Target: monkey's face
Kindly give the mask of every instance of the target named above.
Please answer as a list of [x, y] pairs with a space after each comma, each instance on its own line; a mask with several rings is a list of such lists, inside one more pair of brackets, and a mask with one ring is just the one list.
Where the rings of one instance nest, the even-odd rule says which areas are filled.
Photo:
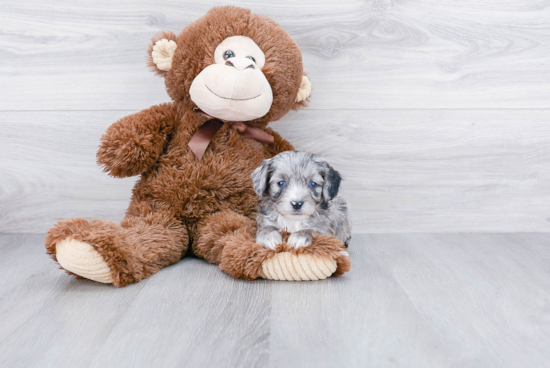
[[273, 95], [271, 87], [267, 79], [261, 70], [265, 63], [265, 54], [253, 40], [245, 36], [233, 36], [225, 39], [217, 46], [214, 52], [214, 64], [208, 66], [199, 73], [192, 82], [190, 89], [190, 98], [200, 109], [209, 115], [226, 121], [248, 121], [262, 117], [268, 113], [273, 101]]
[[279, 119], [290, 110], [305, 106], [311, 91], [311, 85], [303, 70], [301, 53], [297, 45], [281, 27], [271, 20], [261, 15], [253, 14], [249, 10], [231, 6], [212, 8], [205, 16], [185, 27], [177, 37], [173, 32], [163, 31], [154, 38], [149, 51], [149, 65], [156, 74], [164, 77], [167, 91], [174, 101], [186, 103], [189, 108], [198, 108], [210, 116], [227, 121], [248, 121], [253, 124], [265, 124]]

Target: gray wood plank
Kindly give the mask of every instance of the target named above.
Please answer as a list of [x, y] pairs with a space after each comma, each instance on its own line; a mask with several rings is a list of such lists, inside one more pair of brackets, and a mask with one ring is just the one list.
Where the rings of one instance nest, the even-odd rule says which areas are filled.
[[[351, 0], [344, 3], [325, 0], [263, 2], [238, 0], [230, 2], [271, 17], [282, 25], [303, 49], [305, 67], [313, 83], [314, 93], [311, 107], [317, 109], [425, 108], [550, 108], [550, 71], [547, 66], [550, 58], [550, 6], [543, 0], [482, 2], [475, 0], [442, 3], [431, 1]], [[195, 0], [182, 2], [173, 0], [151, 1], [47, 1], [28, 0], [13, 2], [2, 1], [0, 44], [1, 83], [0, 90], [0, 110], [72, 110], [139, 109], [167, 100], [162, 81], [153, 76], [145, 66], [145, 50], [151, 38], [157, 31], [166, 29], [178, 32], [213, 6], [224, 2]]]
[[385, 262], [417, 310], [448, 345], [461, 347], [461, 358], [453, 361], [455, 366], [535, 367], [548, 365], [550, 361], [550, 323], [548, 308], [550, 285], [550, 236], [546, 234], [519, 234], [512, 236], [500, 234], [465, 234], [449, 236], [442, 235], [408, 234], [382, 238], [371, 237], [366, 239], [376, 250], [375, 257]]
[[[263, 367], [267, 361], [269, 329], [270, 285], [265, 281], [251, 282], [236, 280], [220, 271], [218, 267], [197, 259], [186, 259], [176, 265], [163, 269], [154, 277], [121, 289], [85, 280], [78, 280], [57, 269], [57, 265], [52, 261], [35, 270], [34, 274], [16, 285], [13, 277], [7, 278], [9, 282], [0, 285], [0, 366], [13, 367], [113, 367], [129, 366], [140, 367], [163, 366], [221, 366], [225, 367], [254, 366]], [[31, 250], [26, 241], [23, 245], [31, 256], [37, 253], [36, 246], [44, 253], [41, 239], [36, 239]], [[10, 253], [4, 255], [12, 262], [22, 262], [30, 256]], [[2, 235], [0, 239], [4, 248], [13, 247], [13, 235]], [[21, 277], [25, 273], [18, 269], [0, 269], [0, 278], [4, 279], [10, 271]], [[24, 237], [17, 235], [20, 243]]]
[[[236, 280], [220, 271], [218, 267], [197, 259], [187, 259], [163, 271], [162, 277], [153, 277], [148, 280], [146, 288], [133, 302], [127, 314], [114, 327], [91, 363], [92, 367], [119, 366], [138, 366], [149, 367], [172, 366], [195, 367], [265, 367], [268, 363], [271, 298], [271, 286], [267, 281], [250, 282]], [[127, 331], [136, 331], [129, 336]]]
[[15, 113], [9, 116], [3, 115], [0, 119], [3, 133], [0, 139], [0, 204], [0, 220], [3, 224], [0, 232], [19, 232], [26, 227], [28, 232], [44, 232], [57, 220], [74, 217], [101, 218], [120, 221], [129, 202], [131, 191], [135, 178], [114, 179], [103, 173], [96, 163], [96, 153], [101, 135], [111, 123], [128, 114], [128, 112], [57, 112], [53, 113], [35, 112], [31, 117], [25, 113]]
[[[473, 231], [483, 232], [550, 231], [548, 204], [550, 200], [550, 137], [550, 110], [507, 111], [491, 110], [408, 110], [326, 111], [307, 110], [292, 114], [271, 125], [299, 149], [318, 153], [327, 158], [344, 176], [342, 193], [350, 203], [355, 232], [440, 232]], [[45, 232], [57, 220], [71, 217], [102, 218], [117, 221], [121, 219], [127, 206], [134, 179], [112, 179], [102, 172], [95, 162], [95, 154], [100, 136], [111, 123], [131, 112], [127, 111], [108, 112], [1, 112], [0, 119], [3, 133], [0, 139], [0, 232]]]
[[303, 111], [290, 119], [274, 123], [272, 127], [290, 140], [299, 149], [320, 154], [328, 159], [344, 176], [342, 193], [350, 203], [355, 232], [477, 232], [550, 231], [550, 220], [548, 208], [550, 201], [550, 146], [547, 142], [550, 138], [550, 112], [546, 110], [519, 111], [489, 110], [444, 110]]
[[548, 302], [550, 294], [550, 251], [548, 234], [386, 234], [382, 235], [357, 235], [350, 249], [353, 265], [352, 271], [342, 279], [330, 279], [314, 285], [276, 283], [273, 288], [271, 326], [272, 348], [282, 353], [270, 357], [274, 366], [305, 367], [331, 366], [500, 367], [547, 366], [550, 362], [550, 323], [548, 317]]
[[2, 324], [0, 331], [0, 365], [7, 367], [87, 367], [94, 356], [94, 352], [104, 343], [111, 330], [123, 316], [135, 297], [146, 284], [138, 284], [124, 289], [120, 289], [86, 280], [78, 280], [59, 270], [54, 262], [50, 260], [49, 264], [37, 269], [31, 277], [0, 297], [0, 320]]
[[[376, 250], [366, 236], [354, 235], [349, 249], [353, 267], [348, 274], [340, 278], [333, 278], [313, 283], [300, 283], [274, 282], [273, 289], [271, 323], [271, 348], [274, 353], [270, 355], [270, 366], [275, 367], [416, 367], [446, 367], [453, 356], [460, 356], [460, 347], [442, 343], [437, 333], [415, 308], [387, 266], [375, 257]], [[379, 235], [381, 243], [389, 235]]]
[[2, 271], [2, 276], [0, 279], [0, 297], [5, 293], [19, 286], [19, 284], [34, 274], [40, 269], [45, 266], [51, 269], [51, 259], [46, 253], [43, 243], [44, 234], [0, 234], [0, 268]]
[[[550, 320], [547, 313], [550, 296], [550, 234], [355, 234], [350, 247], [352, 271], [342, 277], [315, 282], [236, 281], [200, 259], [186, 259], [135, 285], [120, 289], [65, 275], [52, 261], [35, 265], [35, 272], [29, 273], [29, 267], [0, 268], [0, 300], [0, 367], [108, 367], [193, 366], [238, 367], [244, 366], [291, 367], [391, 367], [541, 367], [550, 365]], [[0, 235], [0, 251], [5, 262], [24, 264], [43, 254], [42, 235]]]

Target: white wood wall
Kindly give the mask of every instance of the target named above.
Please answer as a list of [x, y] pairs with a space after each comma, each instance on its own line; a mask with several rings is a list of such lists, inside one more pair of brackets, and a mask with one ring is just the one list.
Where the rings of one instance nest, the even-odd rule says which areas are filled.
[[[345, 176], [342, 192], [351, 204], [355, 232], [483, 232], [550, 231], [550, 2], [530, 0], [443, 0], [231, 1], [277, 20], [300, 45], [314, 90], [310, 108], [290, 115], [271, 125], [298, 148], [322, 154]], [[134, 179], [111, 179], [94, 164], [100, 135], [111, 123], [128, 114], [168, 100], [162, 80], [150, 73], [145, 66], [145, 51], [152, 36], [161, 29], [177, 31], [222, 1], [162, 1], [0, 0], [0, 232], [45, 232], [56, 220], [73, 217], [122, 219]]]

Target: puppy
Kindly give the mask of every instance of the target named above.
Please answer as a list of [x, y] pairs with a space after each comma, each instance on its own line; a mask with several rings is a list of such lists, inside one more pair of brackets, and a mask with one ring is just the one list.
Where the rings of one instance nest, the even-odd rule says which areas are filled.
[[251, 175], [255, 192], [260, 196], [256, 238], [257, 243], [266, 248], [274, 249], [282, 242], [281, 229], [291, 233], [286, 243], [295, 248], [303, 247], [311, 244], [313, 239], [313, 233], [331, 235], [335, 236], [347, 246], [351, 236], [351, 226], [347, 213], [347, 204], [343, 198], [337, 196], [341, 180], [341, 175], [327, 163], [313, 154], [296, 151], [285, 151], [270, 159], [266, 159]]

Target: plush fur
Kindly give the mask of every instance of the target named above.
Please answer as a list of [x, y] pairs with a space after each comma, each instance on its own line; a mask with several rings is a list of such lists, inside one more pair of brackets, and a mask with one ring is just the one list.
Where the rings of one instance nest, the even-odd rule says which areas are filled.
[[[150, 58], [149, 65], [159, 75], [164, 77], [167, 91], [174, 102], [158, 105], [121, 119], [108, 128], [102, 139], [96, 159], [108, 174], [119, 178], [141, 175], [133, 190], [131, 201], [124, 220], [120, 224], [99, 220], [72, 219], [59, 222], [49, 231], [45, 242], [48, 254], [56, 261], [56, 243], [69, 237], [91, 244], [110, 266], [114, 285], [123, 286], [137, 282], [178, 261], [189, 252], [219, 265], [222, 270], [238, 278], [257, 279], [263, 261], [273, 255], [273, 251], [264, 249], [254, 242], [257, 198], [249, 175], [264, 160], [293, 147], [278, 134], [266, 126], [269, 122], [279, 119], [291, 109], [306, 105], [307, 101], [295, 102], [304, 72], [299, 48], [283, 29], [270, 19], [241, 8], [229, 6], [214, 8], [201, 18], [187, 27], [177, 36], [171, 32], [162, 32], [153, 39], [151, 49], [156, 41], [162, 38], [177, 41], [177, 46], [170, 71], [158, 70]], [[273, 104], [268, 114], [250, 123], [274, 136], [276, 142], [267, 146], [255, 140], [244, 138], [225, 124], [215, 135], [200, 162], [190, 150], [187, 144], [195, 132], [208, 119], [194, 111], [196, 107], [189, 97], [189, 88], [196, 75], [205, 67], [213, 63], [213, 51], [224, 38], [236, 35], [248, 36], [258, 44], [266, 56], [266, 63], [262, 70], [271, 85], [273, 92]], [[295, 251], [332, 256], [339, 264], [338, 275], [349, 270], [349, 260], [337, 251], [344, 246], [336, 238], [320, 237], [317, 245]]]

